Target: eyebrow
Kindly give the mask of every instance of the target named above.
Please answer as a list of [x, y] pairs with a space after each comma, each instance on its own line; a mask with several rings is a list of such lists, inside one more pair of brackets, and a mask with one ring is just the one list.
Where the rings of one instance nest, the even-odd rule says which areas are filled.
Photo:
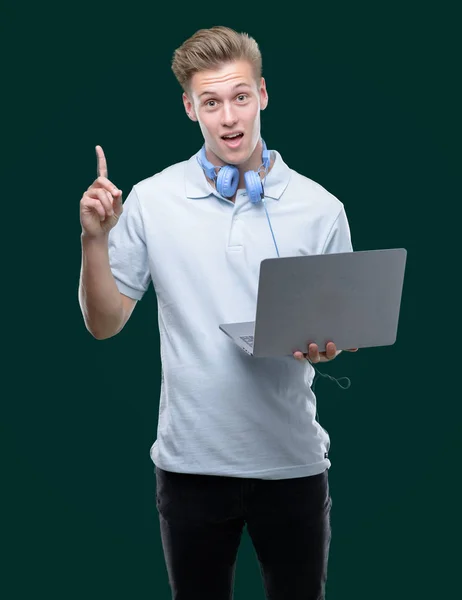
[[[232, 89], [232, 91], [236, 90], [237, 88], [244, 87], [250, 88], [251, 87], [249, 84], [242, 82], [241, 83], [235, 84]], [[204, 90], [198, 97], [200, 98], [205, 95], [209, 94], [210, 95], [214, 95], [217, 93], [214, 91], [208, 90]]]

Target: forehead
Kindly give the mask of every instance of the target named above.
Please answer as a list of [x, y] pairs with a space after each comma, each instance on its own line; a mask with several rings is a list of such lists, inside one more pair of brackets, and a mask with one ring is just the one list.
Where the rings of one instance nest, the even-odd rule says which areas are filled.
[[223, 93], [234, 88], [237, 85], [241, 83], [254, 87], [256, 84], [253, 71], [252, 66], [248, 61], [235, 61], [233, 62], [225, 63], [219, 67], [212, 69], [198, 72], [193, 75], [190, 82], [190, 88], [193, 94], [199, 95], [209, 90], [218, 93]]

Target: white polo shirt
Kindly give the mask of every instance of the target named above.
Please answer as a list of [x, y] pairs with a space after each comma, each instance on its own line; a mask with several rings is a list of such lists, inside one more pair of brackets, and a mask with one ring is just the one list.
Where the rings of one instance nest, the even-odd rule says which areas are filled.
[[[250, 203], [245, 190], [239, 190], [234, 203], [220, 196], [209, 183], [196, 159], [199, 152], [188, 160], [175, 164], [135, 185], [124, 203], [124, 212], [109, 237], [110, 266], [120, 292], [139, 301], [152, 281], [157, 296], [162, 376], [157, 438], [150, 450], [151, 461], [162, 469], [175, 472], [269, 479], [295, 478], [320, 473], [331, 465], [327, 455], [330, 444], [329, 435], [316, 420], [316, 398], [311, 389], [315, 369], [307, 362], [301, 363], [292, 357], [272, 358], [254, 358], [241, 351], [219, 328], [220, 323], [253, 321], [255, 317], [259, 270], [262, 259], [277, 256], [264, 207]], [[272, 151], [275, 162], [265, 181], [265, 201], [281, 257], [352, 251], [349, 226], [342, 203], [317, 183], [289, 168], [277, 151]]]

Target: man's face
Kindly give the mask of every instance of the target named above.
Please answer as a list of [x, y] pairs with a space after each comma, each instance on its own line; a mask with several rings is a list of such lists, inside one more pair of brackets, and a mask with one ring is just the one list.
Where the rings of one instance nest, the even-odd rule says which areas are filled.
[[[245, 60], [224, 64], [218, 69], [197, 72], [190, 80], [190, 94], [183, 94], [183, 100], [186, 112], [193, 121], [198, 121], [204, 138], [209, 157], [212, 162], [220, 161], [227, 164], [241, 165], [248, 162], [255, 150], [260, 138], [260, 110], [266, 109], [268, 98], [265, 82], [262, 77], [260, 88], [254, 77], [251, 64]], [[236, 133], [240, 135], [231, 139], [225, 137]], [[261, 153], [257, 161], [261, 160]]]

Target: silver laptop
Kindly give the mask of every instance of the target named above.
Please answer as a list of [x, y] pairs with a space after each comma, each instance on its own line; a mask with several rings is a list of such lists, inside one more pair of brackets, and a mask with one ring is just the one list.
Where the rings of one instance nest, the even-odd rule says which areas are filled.
[[261, 262], [257, 298], [256, 321], [222, 324], [218, 327], [233, 340], [242, 350], [255, 357], [276, 357], [292, 355], [297, 349], [306, 353], [308, 343], [316, 343], [320, 351], [324, 351], [329, 340], [340, 350], [391, 345], [396, 342], [407, 253], [405, 248], [265, 259]]

